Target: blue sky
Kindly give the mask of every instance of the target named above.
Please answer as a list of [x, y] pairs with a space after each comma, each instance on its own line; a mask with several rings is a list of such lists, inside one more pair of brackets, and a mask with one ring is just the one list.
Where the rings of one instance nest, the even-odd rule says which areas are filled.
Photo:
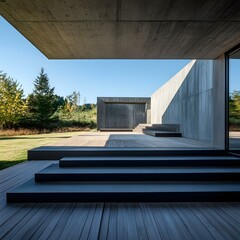
[[0, 70], [6, 73], [11, 77], [18, 81], [22, 86], [26, 95], [32, 92], [33, 86], [33, 82], [43, 66], [49, 77], [51, 86], [55, 88], [55, 93], [62, 96], [68, 95], [74, 91], [80, 91], [82, 101], [85, 96], [88, 102], [96, 102], [97, 96], [149, 97], [155, 91], [168, 80], [187, 64], [190, 60], [49, 60], [25, 38], [19, 33], [7, 22], [0, 16], [0, 51], [1, 55], [0, 62]]
[[229, 84], [230, 92], [233, 92], [235, 90], [240, 91], [240, 59], [230, 59], [229, 70]]

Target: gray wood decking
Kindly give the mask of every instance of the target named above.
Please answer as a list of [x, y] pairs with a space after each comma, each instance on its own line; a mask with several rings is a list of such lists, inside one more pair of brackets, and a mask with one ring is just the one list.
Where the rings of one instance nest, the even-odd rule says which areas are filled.
[[0, 171], [0, 239], [55, 239], [107, 239], [111, 240], [118, 239], [165, 239], [205, 239], [203, 240], [214, 239], [219, 240], [240, 239], [240, 203], [140, 203], [98, 203], [30, 204], [6, 204], [6, 192], [11, 189], [32, 177], [34, 173], [44, 168], [55, 161], [29, 161], [4, 170]]
[[77, 136], [73, 137], [59, 141], [53, 144], [49, 144], [52, 146], [65, 146], [96, 147], [119, 147], [134, 148], [141, 147], [146, 148], [150, 147], [163, 148], [206, 148], [212, 148], [211, 144], [207, 142], [190, 139], [182, 137], [155, 137], [135, 132], [82, 132]]

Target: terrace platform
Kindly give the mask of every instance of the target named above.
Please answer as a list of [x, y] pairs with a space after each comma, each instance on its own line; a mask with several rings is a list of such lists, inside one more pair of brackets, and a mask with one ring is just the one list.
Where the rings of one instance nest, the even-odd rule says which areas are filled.
[[[6, 195], [17, 187], [34, 178], [35, 173], [39, 172], [40, 181], [49, 178], [55, 165], [59, 161], [47, 160], [28, 161], [4, 170], [0, 171], [0, 217], [0, 239], [91, 239], [149, 239], [231, 239], [239, 239], [240, 233], [240, 202], [137, 202], [131, 203], [126, 201], [110, 202], [93, 202], [35, 203], [6, 203]], [[163, 145], [161, 139], [134, 133], [127, 134], [123, 133], [118, 134], [102, 133], [85, 133], [59, 142], [52, 146], [46, 146], [41, 149], [80, 149], [87, 149], [88, 154], [91, 149], [101, 151], [110, 150], [114, 152], [117, 148], [119, 141], [129, 148], [140, 151], [152, 150], [166, 152], [171, 148], [177, 153], [189, 153], [190, 149], [199, 151], [203, 154], [209, 154], [208, 165], [212, 163], [211, 174], [215, 174], [215, 165], [223, 164], [222, 172], [217, 171], [218, 176], [222, 178], [220, 174], [230, 174], [235, 179], [234, 173], [240, 170], [235, 168], [225, 170], [224, 165], [226, 160], [221, 151], [215, 151], [207, 144], [183, 138], [164, 138], [169, 145]], [[173, 169], [161, 168], [168, 174], [175, 174], [177, 178], [188, 177], [185, 173], [185, 166], [184, 171], [179, 168]], [[167, 159], [177, 165], [178, 162], [188, 166], [190, 160], [193, 164], [192, 156], [187, 160], [180, 156]], [[70, 164], [87, 164], [85, 160], [65, 158], [59, 162], [63, 165]], [[188, 170], [192, 177], [196, 177], [199, 172], [210, 175], [207, 169], [197, 168]], [[132, 158], [132, 163], [137, 161], [141, 166], [143, 161], [154, 162], [156, 157]], [[124, 170], [130, 172], [129, 176], [118, 169], [118, 176], [130, 177], [136, 170], [128, 168]], [[194, 164], [200, 164], [199, 158], [204, 162], [201, 156], [194, 156]], [[150, 174], [152, 169], [142, 169], [142, 174]], [[115, 158], [114, 164], [120, 163], [120, 160], [124, 161], [124, 157]], [[234, 167], [236, 160], [233, 156], [229, 160]], [[152, 140], [154, 144], [146, 143], [146, 139]], [[66, 175], [71, 169], [64, 168]], [[115, 142], [114, 147], [111, 141], [114, 137]], [[161, 165], [167, 163], [163, 158]], [[94, 157], [87, 160], [95, 161]], [[216, 156], [210, 156], [213, 151]], [[105, 161], [109, 162], [108, 158], [104, 157]], [[140, 171], [138, 177], [142, 178]], [[98, 172], [93, 172], [96, 177]], [[138, 148], [145, 145], [145, 148]], [[116, 174], [116, 168], [113, 173]]]
[[85, 147], [114, 147], [135, 148], [204, 148], [213, 149], [211, 143], [204, 141], [200, 141], [183, 137], [163, 137], [155, 138], [155, 137], [136, 132], [83, 132], [76, 136], [56, 142], [55, 144], [51, 144], [51, 146], [62, 146]]
[[214, 155], [216, 153], [211, 144], [208, 142], [199, 141], [182, 137], [158, 137], [158, 138], [140, 133], [132, 132], [83, 132], [76, 136], [59, 141], [53, 144], [48, 145], [32, 149], [28, 151], [28, 160], [59, 160], [64, 157], [72, 157], [97, 155], [99, 156], [109, 149], [121, 156], [125, 149], [131, 150], [131, 156], [138, 155], [146, 156], [164, 154], [163, 152], [174, 151], [178, 154], [182, 154], [184, 152], [201, 150], [202, 151], [214, 151]]
[[7, 169], [0, 171], [1, 182], [0, 185], [1, 194], [0, 199], [0, 239], [55, 239], [105, 239], [113, 240], [116, 239], [179, 239], [223, 239], [234, 240], [239, 239], [240, 233], [240, 203], [209, 202], [201, 203], [196, 202], [168, 203], [163, 202], [145, 203], [138, 202], [134, 203], [66, 203], [6, 204], [6, 192], [12, 189], [33, 177], [35, 173], [57, 161], [28, 161]]

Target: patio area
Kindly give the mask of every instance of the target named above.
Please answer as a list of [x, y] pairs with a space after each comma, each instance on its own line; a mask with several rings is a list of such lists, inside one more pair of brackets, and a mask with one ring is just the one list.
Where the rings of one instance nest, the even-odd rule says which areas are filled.
[[155, 137], [135, 132], [82, 132], [77, 136], [76, 136], [62, 140], [48, 146], [63, 146], [86, 147], [116, 147], [123, 148], [121, 147], [128, 148], [162, 148], [207, 148], [212, 149], [212, 145], [208, 142], [200, 141], [183, 137]]
[[[6, 204], [6, 193], [33, 177], [35, 173], [58, 161], [27, 161], [2, 171], [0, 173], [1, 180], [0, 185], [0, 239], [55, 239], [107, 239], [111, 240], [116, 239], [185, 239], [239, 239], [240, 233], [240, 203], [236, 202], [203, 202], [173, 202], [169, 203], [163, 202], [139, 202], [131, 203], [127, 202], [113, 203], [106, 203], [102, 202], [94, 203], [38, 203]], [[89, 133], [81, 133], [77, 136], [62, 140], [50, 146], [115, 147], [134, 147], [181, 148], [210, 148], [209, 144], [185, 138], [157, 138], [137, 133], [126, 133], [118, 132], [110, 133], [93, 132]]]

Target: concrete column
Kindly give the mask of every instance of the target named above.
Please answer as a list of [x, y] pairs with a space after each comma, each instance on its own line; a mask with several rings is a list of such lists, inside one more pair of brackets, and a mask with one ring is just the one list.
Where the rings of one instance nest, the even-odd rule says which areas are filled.
[[214, 111], [213, 118], [213, 147], [219, 149], [225, 149], [225, 110], [226, 106], [225, 93], [226, 86], [225, 79], [226, 70], [225, 63], [225, 57], [226, 56], [222, 55], [214, 60], [213, 69], [213, 85], [214, 90], [213, 107], [213, 113]]

